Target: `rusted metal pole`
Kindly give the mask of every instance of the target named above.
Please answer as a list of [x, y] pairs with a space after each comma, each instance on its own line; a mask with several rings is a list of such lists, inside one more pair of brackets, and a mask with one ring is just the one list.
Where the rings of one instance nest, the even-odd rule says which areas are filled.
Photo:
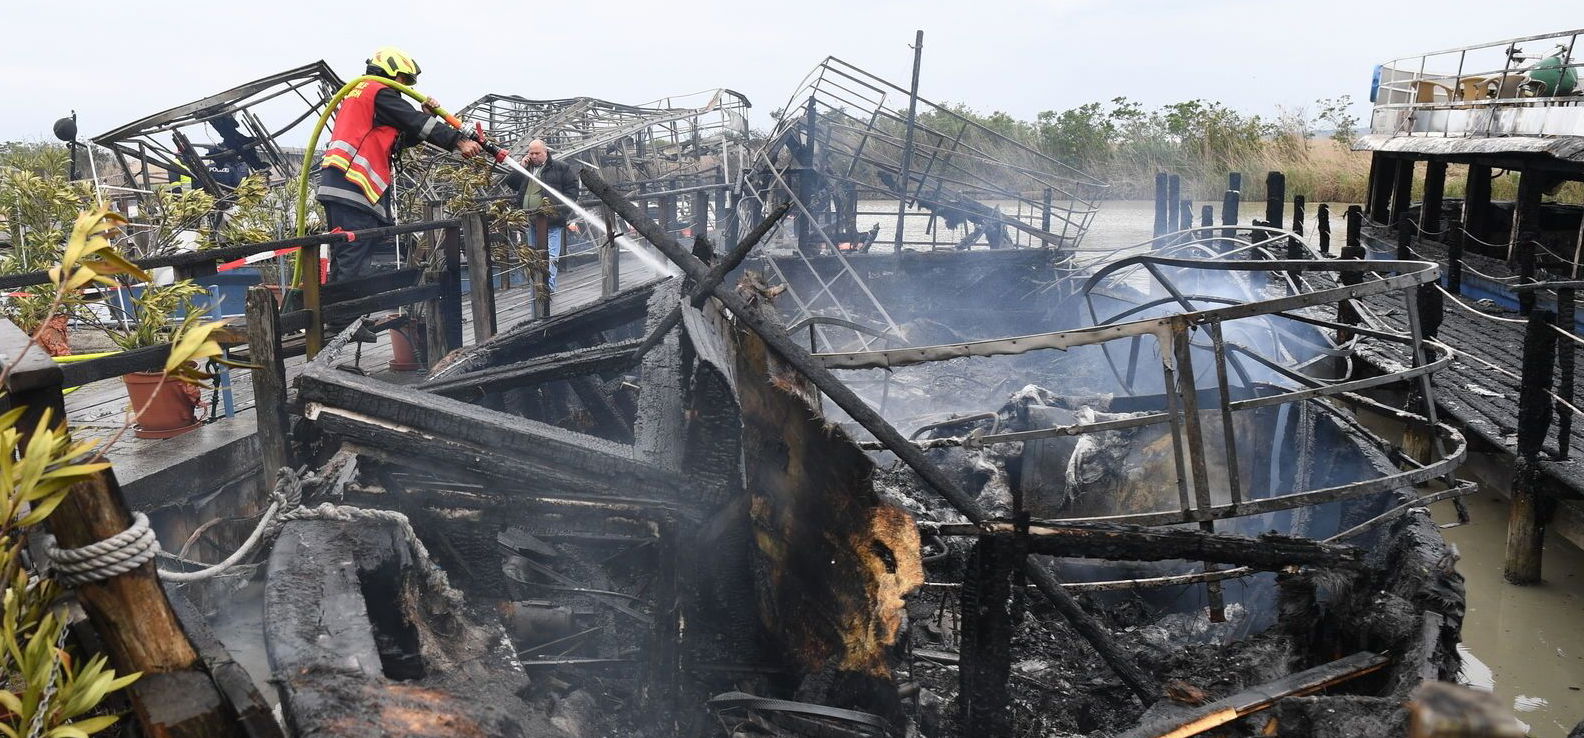
[[909, 106], [900, 165], [900, 175], [898, 183], [898, 195], [899, 199], [894, 240], [894, 250], [899, 252], [903, 245], [906, 208], [909, 197], [912, 158], [913, 154], [918, 96], [918, 89], [921, 65], [924, 33], [921, 29], [916, 31], [911, 82], [909, 94]]
[[[816, 387], [870, 433], [971, 522], [983, 523], [991, 518], [956, 482], [932, 464], [918, 447], [907, 440], [879, 414], [793, 340], [780, 327], [769, 322], [733, 290], [718, 284], [711, 292], [720, 303], [791, 366], [807, 377]], [[1079, 606], [1050, 569], [1030, 561], [1026, 575], [1081, 636], [1085, 638], [1146, 706], [1159, 700], [1160, 686], [1124, 653], [1113, 637]], [[583, 169], [582, 178], [589, 191], [633, 225], [643, 236], [698, 283], [704, 283], [709, 269], [637, 209], [590, 168]]]
[[1549, 311], [1535, 310], [1529, 314], [1524, 341], [1521, 385], [1519, 398], [1517, 454], [1513, 469], [1512, 499], [1509, 515], [1503, 575], [1508, 582], [1521, 585], [1538, 583], [1541, 579], [1541, 567], [1548, 502], [1540, 496], [1539, 489], [1542, 475], [1539, 458], [1552, 418], [1552, 403], [1548, 395], [1552, 382], [1557, 338], [1551, 326], [1555, 316]]

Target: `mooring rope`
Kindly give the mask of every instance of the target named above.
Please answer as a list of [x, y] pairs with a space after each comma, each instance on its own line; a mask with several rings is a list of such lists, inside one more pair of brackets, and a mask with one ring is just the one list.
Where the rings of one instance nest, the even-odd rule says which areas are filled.
[[109, 538], [76, 549], [59, 549], [52, 537], [46, 537], [45, 542], [54, 578], [64, 585], [75, 586], [108, 579], [131, 571], [158, 556], [187, 565], [205, 567], [195, 571], [157, 570], [163, 581], [187, 583], [221, 576], [234, 569], [253, 570], [258, 564], [240, 565], [260, 544], [275, 539], [287, 522], [298, 520], [321, 520], [347, 522], [362, 520], [381, 521], [394, 524], [414, 549], [416, 562], [428, 585], [449, 601], [460, 605], [463, 596], [451, 586], [445, 571], [435, 565], [407, 516], [400, 512], [324, 503], [312, 508], [301, 505], [303, 484], [313, 478], [311, 474], [283, 467], [278, 471], [276, 484], [270, 491], [271, 503], [245, 542], [221, 562], [210, 565], [162, 552], [144, 512], [135, 513], [133, 523], [129, 528]]

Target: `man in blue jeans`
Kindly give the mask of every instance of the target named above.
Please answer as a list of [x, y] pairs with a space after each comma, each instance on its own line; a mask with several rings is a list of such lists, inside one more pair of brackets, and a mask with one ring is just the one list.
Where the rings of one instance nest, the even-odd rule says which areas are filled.
[[[547, 186], [562, 194], [567, 200], [576, 201], [581, 193], [578, 172], [573, 166], [553, 158], [542, 140], [535, 139], [529, 143], [527, 153], [521, 161], [522, 165], [545, 186], [517, 172], [509, 173], [506, 183], [517, 191], [521, 207], [532, 218], [544, 217], [548, 224], [548, 285], [551, 291], [555, 290], [556, 277], [566, 229], [572, 214], [571, 208], [552, 194], [543, 190]], [[529, 243], [533, 241], [533, 227], [528, 232]]]

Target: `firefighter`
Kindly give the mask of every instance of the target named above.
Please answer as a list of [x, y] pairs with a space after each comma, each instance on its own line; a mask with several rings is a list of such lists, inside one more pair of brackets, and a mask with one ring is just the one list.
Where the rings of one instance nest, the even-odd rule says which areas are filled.
[[[481, 147], [431, 113], [441, 105], [432, 98], [425, 102], [420, 113], [395, 89], [375, 81], [363, 81], [343, 98], [338, 107], [334, 128], [322, 162], [316, 198], [324, 208], [329, 227], [350, 232], [394, 224], [393, 162], [402, 150], [426, 141], [469, 158], [478, 154]], [[370, 275], [372, 254], [378, 249], [394, 247], [394, 237], [337, 243], [332, 249], [330, 281], [344, 281]], [[415, 85], [421, 68], [409, 55], [394, 46], [379, 47], [366, 61], [366, 73], [410, 86]]]

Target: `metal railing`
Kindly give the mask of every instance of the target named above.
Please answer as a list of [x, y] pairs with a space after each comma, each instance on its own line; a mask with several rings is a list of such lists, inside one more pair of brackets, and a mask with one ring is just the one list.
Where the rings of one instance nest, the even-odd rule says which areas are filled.
[[1582, 29], [1484, 43], [1391, 60], [1378, 66], [1370, 100], [1375, 103], [1369, 131], [1377, 136], [1423, 135], [1453, 137], [1494, 136], [1549, 136], [1584, 135], [1584, 96], [1577, 81], [1581, 63], [1573, 52]]

